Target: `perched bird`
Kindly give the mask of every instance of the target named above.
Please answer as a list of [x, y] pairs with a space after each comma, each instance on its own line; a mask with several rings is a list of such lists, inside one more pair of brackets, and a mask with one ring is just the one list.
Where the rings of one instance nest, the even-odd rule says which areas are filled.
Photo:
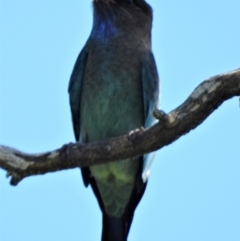
[[[143, 0], [93, 0], [93, 6], [94, 16], [91, 34], [77, 59], [70, 79], [69, 88], [71, 112], [76, 142], [87, 143], [123, 135], [137, 128], [150, 126], [154, 123], [153, 110], [158, 106], [159, 81], [155, 61], [151, 49], [152, 8]], [[144, 192], [149, 171], [149, 159], [146, 155], [135, 159], [129, 159], [88, 167], [82, 169], [83, 180], [86, 187], [90, 184], [96, 196], [103, 215], [102, 241], [126, 241], [135, 210]]]

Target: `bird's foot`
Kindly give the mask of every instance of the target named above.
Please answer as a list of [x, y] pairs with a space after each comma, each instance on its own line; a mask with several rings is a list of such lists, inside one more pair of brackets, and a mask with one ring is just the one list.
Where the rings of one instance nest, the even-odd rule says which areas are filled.
[[141, 134], [145, 131], [144, 127], [139, 127], [141, 128], [138, 128], [129, 132], [128, 137], [131, 141], [132, 140], [136, 139], [136, 137], [140, 134]]

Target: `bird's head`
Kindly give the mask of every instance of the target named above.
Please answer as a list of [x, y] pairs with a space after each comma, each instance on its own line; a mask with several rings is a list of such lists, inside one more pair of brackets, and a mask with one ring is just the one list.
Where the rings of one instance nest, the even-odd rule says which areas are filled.
[[91, 39], [104, 40], [117, 36], [124, 36], [125, 42], [129, 42], [125, 40], [128, 39], [132, 42], [136, 42], [135, 38], [142, 39], [146, 42], [150, 42], [147, 40], [150, 39], [151, 32], [152, 18], [152, 10], [151, 6], [147, 4], [145, 0], [93, 0], [94, 18], [93, 25], [93, 29], [91, 35]]
[[151, 14], [151, 7], [147, 4], [145, 0], [93, 0], [93, 3], [101, 3], [108, 4], [125, 5], [131, 5], [135, 6], [139, 8], [144, 12], [148, 14]]

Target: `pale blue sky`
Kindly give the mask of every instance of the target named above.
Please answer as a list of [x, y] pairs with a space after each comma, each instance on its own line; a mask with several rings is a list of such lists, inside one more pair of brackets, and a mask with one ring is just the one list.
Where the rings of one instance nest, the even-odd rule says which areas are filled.
[[[91, 1], [84, 0], [60, 1], [53, 0], [31, 1], [23, 0], [7, 1], [1, 0], [0, 53], [0, 144], [8, 145], [29, 153], [48, 151], [74, 140], [69, 107], [67, 89], [69, 78], [77, 56], [89, 34], [92, 22]], [[160, 150], [153, 165], [152, 171], [146, 192], [136, 211], [128, 241], [150, 240], [156, 241], [240, 241], [240, 111], [238, 98], [233, 98], [225, 103], [216, 111], [198, 128], [169, 146]], [[198, 84], [207, 78], [240, 67], [240, 0], [165, 1], [149, 0], [154, 9], [153, 38], [153, 48], [161, 80], [161, 108], [167, 112], [181, 104]], [[0, 241], [58, 241], [75, 240], [100, 241], [101, 231], [101, 216], [97, 202], [90, 188], [85, 189], [78, 169], [25, 178], [17, 187], [10, 186], [5, 171], [0, 170]]]

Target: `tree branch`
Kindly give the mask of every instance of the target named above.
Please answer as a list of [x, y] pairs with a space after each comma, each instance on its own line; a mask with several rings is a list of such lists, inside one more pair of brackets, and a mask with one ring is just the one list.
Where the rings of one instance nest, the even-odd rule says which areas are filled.
[[239, 69], [220, 75], [215, 76], [201, 83], [193, 92], [184, 103], [172, 111], [168, 114], [164, 114], [164, 112], [156, 110], [154, 113], [155, 117], [161, 121], [150, 128], [131, 137], [127, 135], [98, 142], [86, 144], [72, 143], [63, 146], [63, 147], [53, 151], [40, 154], [26, 154], [10, 147], [0, 146], [0, 167], [7, 171], [7, 176], [11, 176], [10, 184], [16, 185], [24, 178], [32, 175], [43, 174], [65, 169], [88, 166], [140, 156], [146, 153], [157, 150], [171, 143], [198, 126], [215, 110], [225, 101], [235, 96], [240, 96], [240, 69]]

